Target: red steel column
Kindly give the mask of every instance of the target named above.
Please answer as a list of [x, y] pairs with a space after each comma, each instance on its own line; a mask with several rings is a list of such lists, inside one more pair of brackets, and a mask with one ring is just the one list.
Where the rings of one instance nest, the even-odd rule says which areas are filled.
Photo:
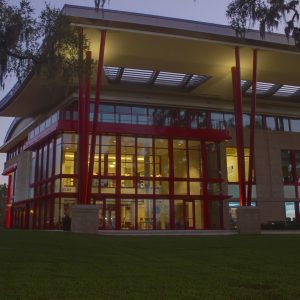
[[[78, 123], [79, 141], [79, 162], [78, 191], [78, 203], [85, 204], [87, 203], [87, 194], [88, 172], [88, 151], [89, 137], [88, 133], [89, 117], [89, 111], [90, 85], [90, 75], [88, 70], [89, 66], [84, 66], [83, 57], [83, 29], [80, 29], [80, 33], [79, 60], [81, 64], [81, 70], [79, 70], [78, 79], [78, 88], [79, 98], [78, 105], [79, 119]], [[83, 83], [84, 71], [86, 74], [86, 78], [85, 98], [84, 95], [84, 90]], [[91, 52], [86, 52], [87, 65], [91, 57]]]
[[252, 196], [252, 195], [253, 174], [254, 170], [255, 142], [255, 127], [256, 105], [256, 94], [257, 72], [257, 49], [253, 49], [253, 66], [252, 87], [252, 91], [251, 108], [250, 129], [250, 143], [249, 164], [248, 180], [247, 201], [247, 206], [251, 206]]
[[90, 156], [90, 161], [88, 177], [88, 192], [89, 198], [92, 191], [92, 183], [94, 167], [95, 148], [96, 142], [96, 135], [98, 123], [98, 121], [99, 105], [102, 87], [101, 83], [103, 71], [104, 59], [105, 46], [106, 38], [106, 32], [104, 29], [101, 33], [100, 46], [99, 51], [98, 66], [97, 73], [96, 90], [94, 106], [94, 111], [93, 124], [91, 137]]
[[11, 227], [11, 199], [12, 181], [12, 175], [9, 175], [8, 182], [7, 197], [6, 214], [6, 229], [10, 229]]
[[235, 47], [235, 53], [236, 67], [232, 68], [233, 85], [234, 93], [234, 108], [236, 123], [236, 140], [237, 144], [238, 166], [239, 187], [240, 197], [240, 206], [246, 206], [245, 180], [245, 175], [244, 152], [244, 140], [243, 136], [242, 103], [241, 77], [240, 72], [240, 54], [239, 47]]

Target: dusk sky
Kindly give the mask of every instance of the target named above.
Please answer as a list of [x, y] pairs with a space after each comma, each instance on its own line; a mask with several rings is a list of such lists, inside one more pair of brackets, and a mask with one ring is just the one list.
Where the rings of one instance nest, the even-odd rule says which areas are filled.
[[[111, 9], [135, 12], [158, 15], [208, 22], [222, 24], [227, 24], [225, 13], [229, 0], [110, 0], [106, 6], [107, 9]], [[94, 0], [48, 0], [47, 2], [51, 3], [54, 7], [62, 8], [64, 4], [71, 4], [85, 6], [94, 6]], [[0, 117], [0, 144], [2, 145], [6, 132], [13, 119]], [[14, 84], [15, 82], [14, 78], [9, 78], [6, 83], [5, 90], [0, 90], [0, 99], [3, 98]], [[39, 12], [44, 5], [45, 1], [43, 0], [30, 0], [37, 13]], [[0, 154], [0, 174], [2, 173], [4, 161], [5, 161], [5, 154]], [[9, 4], [18, 4], [19, 0], [9, 0]], [[6, 182], [6, 177], [0, 176], [0, 183]]]

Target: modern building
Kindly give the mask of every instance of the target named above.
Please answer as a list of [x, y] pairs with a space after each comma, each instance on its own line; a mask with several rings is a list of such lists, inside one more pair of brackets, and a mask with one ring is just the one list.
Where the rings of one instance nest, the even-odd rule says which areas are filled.
[[[233, 30], [226, 26], [148, 15], [108, 10], [98, 12], [91, 8], [66, 5], [63, 11], [70, 19], [72, 25], [82, 28], [91, 44], [91, 55], [96, 62], [90, 80], [91, 86], [63, 80], [59, 75], [55, 78], [45, 78], [32, 72], [22, 83], [17, 85], [0, 103], [0, 115], [14, 116], [15, 120], [9, 129], [1, 152], [8, 153], [3, 174], [9, 176], [9, 188], [7, 210], [7, 227], [37, 229], [62, 227], [63, 218], [67, 215], [72, 217], [72, 206], [78, 203], [99, 205], [99, 229], [145, 229], [149, 230], [172, 229], [222, 229], [234, 226], [236, 207], [245, 203], [246, 187], [252, 184], [252, 194], [248, 198], [247, 205], [255, 205], [260, 208], [262, 223], [299, 219], [300, 157], [300, 52], [289, 44], [283, 35], [269, 33], [263, 41], [257, 31], [250, 31], [244, 39], [238, 39]], [[103, 72], [100, 86], [96, 84], [97, 62]], [[254, 175], [249, 177], [249, 158], [254, 158]], [[251, 104], [256, 102], [255, 122], [251, 122]], [[257, 83], [255, 79], [255, 62], [253, 49], [257, 49]], [[250, 137], [254, 133], [254, 148], [251, 147]], [[98, 119], [93, 127], [94, 114]], [[101, 99], [97, 105], [97, 93]], [[242, 93], [242, 108], [239, 102]], [[88, 169], [89, 160], [93, 168]]]

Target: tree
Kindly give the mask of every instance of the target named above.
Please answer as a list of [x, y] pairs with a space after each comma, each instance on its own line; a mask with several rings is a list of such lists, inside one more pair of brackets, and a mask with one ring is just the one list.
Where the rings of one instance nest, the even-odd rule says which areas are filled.
[[299, 0], [291, 0], [287, 1], [283, 0], [234, 0], [229, 3], [226, 13], [232, 27], [240, 37], [244, 37], [246, 32], [249, 27], [253, 27], [255, 23], [258, 23], [261, 37], [264, 38], [267, 31], [272, 31], [277, 28], [281, 22], [285, 22], [285, 33], [288, 40], [291, 36], [294, 39], [296, 47], [300, 48], [300, 28], [296, 26], [299, 19]]
[[4, 226], [5, 222], [6, 204], [7, 196], [7, 185], [5, 184], [0, 184], [0, 227], [3, 226]]
[[[18, 6], [8, 4], [7, 0], [0, 0], [0, 87], [4, 87], [5, 78], [10, 74], [15, 74], [19, 81], [23, 79], [34, 66], [37, 71], [47, 72], [49, 77], [58, 73], [63, 75], [67, 78], [71, 78], [71, 74], [81, 69], [81, 63], [78, 58], [80, 35], [77, 28], [70, 25], [68, 19], [63, 15], [59, 9], [52, 8], [47, 3], [37, 18], [31, 5], [30, 0], [21, 0]], [[88, 49], [88, 41], [84, 36], [82, 50], [84, 51]]]

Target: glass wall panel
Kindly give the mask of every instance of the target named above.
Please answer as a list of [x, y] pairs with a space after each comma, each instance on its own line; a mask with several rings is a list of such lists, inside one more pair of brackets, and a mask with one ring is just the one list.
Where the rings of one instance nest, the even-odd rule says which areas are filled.
[[[239, 181], [238, 176], [238, 163], [237, 152], [237, 148], [229, 147], [231, 148], [226, 148], [227, 171], [227, 176], [228, 182], [237, 182]], [[249, 148], [244, 148], [244, 153], [245, 173], [245, 180], [248, 181], [249, 163], [249, 156], [250, 152]]]
[[290, 221], [294, 221], [296, 217], [295, 212], [295, 203], [293, 202], [285, 202], [285, 213], [286, 219]]
[[72, 175], [76, 173], [77, 173], [77, 145], [75, 144], [63, 144], [62, 149], [62, 174], [68, 174]]
[[292, 170], [291, 153], [290, 151], [286, 150], [282, 150], [281, 153], [282, 174], [283, 178], [283, 183], [286, 184], [290, 184], [294, 182], [293, 174]]
[[135, 229], [135, 201], [134, 199], [128, 200], [121, 199], [121, 229]]
[[135, 138], [133, 137], [121, 137], [121, 176], [135, 176], [136, 170], [135, 142]]
[[62, 138], [60, 137], [59, 136], [56, 140], [56, 144], [55, 161], [55, 173], [56, 175], [61, 173], [61, 146]]
[[192, 182], [188, 183], [190, 184], [190, 195], [201, 195], [203, 191], [202, 188], [202, 183], [200, 182]]
[[201, 178], [202, 176], [202, 169], [201, 150], [201, 142], [199, 141], [193, 141], [189, 140], [188, 142], [189, 152], [189, 177], [192, 178]]
[[32, 153], [31, 164], [30, 178], [30, 182], [32, 185], [35, 181], [35, 177], [36, 163], [36, 153], [34, 150]]
[[104, 213], [104, 207], [103, 200], [96, 200], [95, 203], [99, 208], [98, 215], [98, 228], [100, 229], [104, 229], [104, 222], [105, 218]]
[[300, 120], [292, 119], [290, 119], [291, 131], [294, 132], [300, 132]]
[[195, 229], [202, 229], [204, 228], [203, 211], [203, 201], [201, 200], [195, 200]]
[[157, 194], [168, 195], [169, 193], [169, 181], [156, 181], [155, 184], [155, 194]]
[[156, 200], [155, 203], [156, 221], [156, 229], [165, 230], [170, 228], [170, 217], [169, 204], [169, 200]]
[[114, 199], [106, 199], [105, 204], [105, 228], [109, 230], [112, 230], [116, 228], [116, 204]]
[[116, 191], [116, 180], [112, 179], [101, 179], [101, 193], [115, 193]]
[[208, 143], [206, 144], [207, 164], [207, 177], [210, 178], [220, 178], [220, 168], [219, 157], [218, 144], [214, 143]]
[[[61, 188], [61, 192], [69, 192], [76, 193], [77, 191], [77, 179], [73, 178], [62, 178]], [[57, 181], [56, 179], [55, 182]]]
[[153, 181], [151, 180], [138, 180], [138, 184], [137, 186], [138, 190], [138, 194], [151, 194], [155, 193], [153, 191]]
[[186, 141], [184, 140], [173, 140], [173, 159], [174, 173], [174, 177], [181, 178], [187, 178], [187, 160], [186, 145]]
[[184, 221], [184, 204], [183, 200], [175, 200], [174, 202], [175, 220], [175, 228], [178, 229], [183, 229], [185, 228]]
[[53, 146], [54, 142], [52, 140], [49, 145], [49, 149], [48, 164], [48, 178], [52, 176], [53, 164]]
[[177, 195], [187, 195], [187, 182], [185, 181], [174, 181], [174, 194]]
[[186, 229], [190, 229], [194, 228], [194, 213], [193, 202], [191, 201], [185, 201], [185, 225]]
[[210, 228], [213, 229], [220, 229], [221, 226], [220, 221], [220, 202], [218, 201], [209, 201], [209, 208], [210, 224]]
[[168, 144], [168, 140], [166, 139], [155, 139], [155, 177], [169, 177], [169, 159]]
[[137, 161], [138, 171], [137, 175], [141, 177], [153, 177], [153, 168], [154, 162], [153, 164], [152, 145], [152, 139], [150, 138], [138, 138], [137, 141]]
[[47, 177], [47, 170], [48, 154], [48, 145], [45, 145], [43, 148], [43, 155], [42, 170], [42, 179], [46, 179]]
[[276, 124], [275, 117], [267, 116], [266, 119], [266, 129], [271, 130], [276, 130]]
[[124, 194], [135, 194], [135, 184], [134, 180], [126, 179], [127, 180], [123, 179], [125, 180], [121, 180], [121, 193]]
[[151, 199], [145, 199], [143, 200], [138, 200], [138, 229], [143, 229], [141, 230], [149, 229], [153, 229], [153, 200]]
[[102, 136], [101, 139], [101, 175], [104, 176], [115, 176], [116, 174], [116, 137], [114, 136]]

